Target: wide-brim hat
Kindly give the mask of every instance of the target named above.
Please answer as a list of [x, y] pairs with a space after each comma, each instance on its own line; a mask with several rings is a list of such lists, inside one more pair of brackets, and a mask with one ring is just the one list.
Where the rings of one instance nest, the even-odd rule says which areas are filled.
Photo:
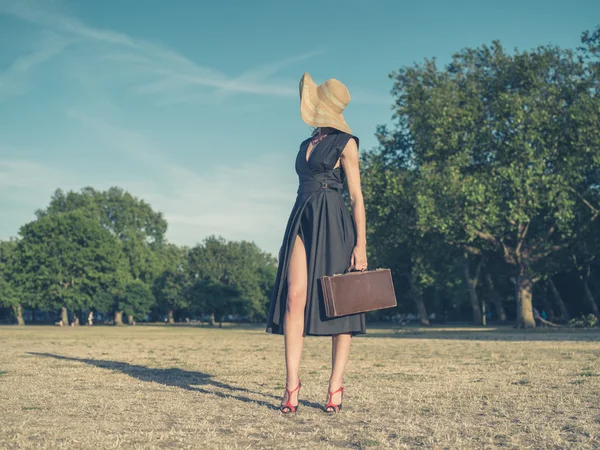
[[351, 130], [344, 118], [342, 113], [345, 108], [351, 99], [349, 92], [345, 85], [339, 81], [333, 78], [329, 79], [322, 84], [317, 86], [308, 73], [304, 73], [300, 81], [299, 87], [300, 95], [300, 110], [302, 119], [309, 125], [316, 127], [331, 127], [344, 132], [351, 134]]

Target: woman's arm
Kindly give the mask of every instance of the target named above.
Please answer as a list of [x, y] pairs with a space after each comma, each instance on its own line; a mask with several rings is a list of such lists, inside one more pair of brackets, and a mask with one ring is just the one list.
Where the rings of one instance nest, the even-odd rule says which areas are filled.
[[351, 265], [355, 270], [365, 270], [367, 267], [366, 242], [366, 222], [364, 202], [361, 187], [360, 178], [358, 149], [356, 140], [351, 138], [346, 145], [342, 153], [340, 162], [346, 175], [352, 209], [353, 217], [356, 225], [357, 239], [355, 247], [352, 254]]

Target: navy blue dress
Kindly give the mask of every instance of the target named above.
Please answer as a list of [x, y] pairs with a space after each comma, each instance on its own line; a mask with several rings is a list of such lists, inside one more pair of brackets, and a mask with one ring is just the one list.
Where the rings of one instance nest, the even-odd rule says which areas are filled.
[[299, 178], [297, 197], [288, 220], [282, 243], [281, 257], [271, 298], [266, 331], [271, 333], [284, 334], [284, 316], [286, 308], [288, 282], [287, 277], [290, 258], [296, 236], [299, 235], [305, 246], [307, 257], [307, 299], [303, 335], [331, 335], [343, 333], [360, 334], [366, 333], [365, 314], [361, 313], [333, 318], [326, 318], [323, 296], [319, 280], [321, 276], [342, 273], [349, 267], [352, 252], [356, 243], [356, 227], [349, 209], [342, 196], [345, 176], [342, 166], [334, 168], [347, 142], [353, 137], [359, 143], [358, 137], [341, 131], [337, 131], [326, 136], [312, 149], [307, 163], [306, 154], [311, 138], [302, 142], [296, 159], [295, 168]]

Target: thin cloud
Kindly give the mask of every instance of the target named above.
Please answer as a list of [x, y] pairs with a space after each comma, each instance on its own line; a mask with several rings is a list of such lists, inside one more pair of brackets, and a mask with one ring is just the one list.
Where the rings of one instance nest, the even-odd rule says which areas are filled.
[[15, 59], [12, 63], [4, 72], [0, 73], [0, 100], [11, 96], [25, 93], [29, 90], [30, 84], [27, 75], [36, 68], [62, 53], [65, 48], [69, 45], [70, 41], [52, 32], [45, 32], [41, 34], [34, 47], [31, 51]]
[[[296, 89], [288, 84], [279, 84], [269, 80], [270, 77], [288, 66], [311, 57], [319, 53], [315, 51], [273, 62], [247, 71], [236, 77], [231, 77], [216, 69], [199, 65], [173, 49], [145, 40], [136, 38], [114, 30], [95, 28], [72, 16], [53, 10], [47, 9], [46, 4], [29, 0], [15, 1], [17, 0], [0, 2], [0, 14], [6, 14], [37, 25], [96, 44], [103, 44], [98, 50], [97, 58], [110, 59], [154, 76], [154, 80], [138, 86], [136, 91], [140, 93], [162, 95], [180, 94], [181, 90], [202, 87], [215, 88], [217, 95], [240, 93], [286, 97], [297, 95]], [[118, 50], [105, 55], [107, 45]]]

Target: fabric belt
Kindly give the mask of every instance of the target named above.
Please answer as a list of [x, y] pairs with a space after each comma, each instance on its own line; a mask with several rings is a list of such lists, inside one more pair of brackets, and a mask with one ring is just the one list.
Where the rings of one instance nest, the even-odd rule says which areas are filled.
[[338, 192], [341, 192], [343, 188], [343, 184], [338, 182], [332, 181], [322, 181], [324, 182], [316, 181], [304, 181], [300, 183], [297, 193], [300, 194], [300, 193], [315, 192], [321, 190], [334, 190]]

